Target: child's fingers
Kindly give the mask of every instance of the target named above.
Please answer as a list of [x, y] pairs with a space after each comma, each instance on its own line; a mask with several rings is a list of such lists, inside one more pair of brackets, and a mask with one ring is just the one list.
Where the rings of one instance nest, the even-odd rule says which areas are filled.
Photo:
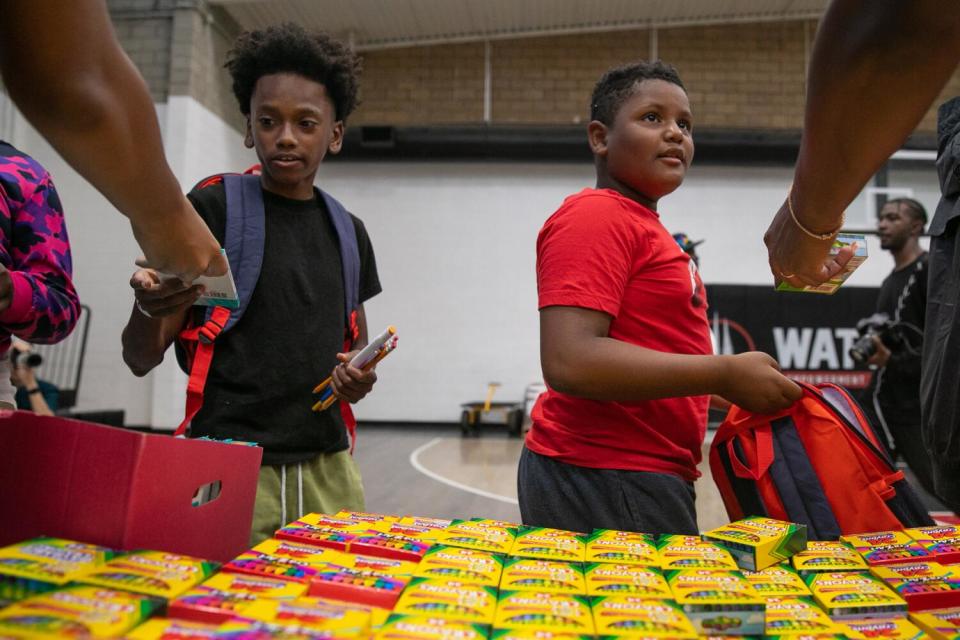
[[159, 279], [155, 271], [148, 269], [138, 269], [131, 277], [129, 283], [134, 290], [149, 290], [159, 286]]
[[138, 291], [135, 295], [138, 306], [151, 316], [158, 317], [171, 314], [194, 303], [202, 291], [202, 287], [196, 286], [168, 295], [162, 294], [158, 291]]

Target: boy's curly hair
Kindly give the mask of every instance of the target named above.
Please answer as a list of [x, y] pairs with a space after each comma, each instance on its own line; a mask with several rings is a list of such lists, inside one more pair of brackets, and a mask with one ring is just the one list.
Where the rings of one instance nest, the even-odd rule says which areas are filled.
[[236, 40], [232, 49], [228, 52], [225, 66], [232, 78], [232, 88], [243, 114], [249, 116], [251, 99], [257, 80], [264, 75], [287, 72], [298, 74], [324, 85], [334, 105], [336, 119], [345, 121], [357, 105], [358, 80], [361, 68], [360, 60], [346, 45], [323, 32], [310, 32], [293, 23], [284, 23], [264, 29], [244, 32]]
[[636, 89], [636, 85], [646, 80], [657, 79], [673, 83], [686, 91], [675, 67], [659, 60], [653, 62], [641, 61], [612, 68], [605, 72], [596, 85], [592, 94], [590, 116], [591, 120], [596, 120], [608, 126], [612, 125], [617, 112], [624, 101], [628, 99]]

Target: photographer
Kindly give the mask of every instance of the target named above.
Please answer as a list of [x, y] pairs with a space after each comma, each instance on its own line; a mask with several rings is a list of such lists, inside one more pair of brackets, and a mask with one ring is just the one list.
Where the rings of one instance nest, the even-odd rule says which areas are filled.
[[33, 369], [42, 363], [39, 355], [32, 353], [28, 344], [18, 340], [12, 343], [10, 351], [11, 374], [10, 381], [16, 388], [15, 400], [17, 409], [31, 411], [39, 415], [54, 416], [59, 403], [59, 390], [55, 385], [37, 378]]
[[869, 356], [865, 361], [876, 367], [865, 408], [875, 412], [881, 424], [892, 439], [896, 453], [902, 457], [927, 492], [933, 493], [929, 456], [924, 448], [920, 430], [920, 383], [922, 340], [927, 292], [927, 254], [918, 242], [928, 218], [924, 207], [913, 198], [899, 198], [886, 202], [878, 215], [877, 229], [882, 249], [890, 251], [895, 263], [894, 270], [886, 277], [881, 286], [875, 315], [861, 322], [858, 328], [864, 336], [854, 347], [852, 355], [858, 359]]

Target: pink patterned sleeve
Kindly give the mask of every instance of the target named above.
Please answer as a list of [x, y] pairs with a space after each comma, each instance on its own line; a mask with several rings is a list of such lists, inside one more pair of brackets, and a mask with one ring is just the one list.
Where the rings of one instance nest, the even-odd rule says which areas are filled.
[[13, 286], [11, 305], [0, 313], [0, 354], [7, 349], [10, 333], [32, 343], [55, 343], [67, 337], [74, 327], [79, 315], [79, 300], [72, 281], [72, 260], [61, 202], [50, 176], [39, 163], [4, 143], [0, 143], [0, 231], [2, 235], [0, 262], [10, 273]]

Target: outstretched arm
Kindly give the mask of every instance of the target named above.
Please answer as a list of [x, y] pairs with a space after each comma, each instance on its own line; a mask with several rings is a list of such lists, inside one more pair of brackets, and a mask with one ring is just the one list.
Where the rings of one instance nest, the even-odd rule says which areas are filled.
[[217, 242], [182, 194], [177, 180], [166, 162], [154, 106], [144, 81], [116, 40], [104, 0], [6, 0], [0, 22], [0, 72], [11, 97], [24, 114], [70, 164], [108, 198], [131, 222], [134, 234], [151, 266], [189, 282], [202, 273], [221, 274], [227, 269]]
[[[810, 66], [803, 135], [795, 171], [791, 202], [798, 221], [815, 234], [831, 233], [842, 224], [843, 212], [871, 177], [913, 131], [960, 62], [960, 11], [952, 4], [936, 0], [832, 0], [817, 32]], [[851, 257], [847, 250], [835, 260], [827, 260], [831, 240], [818, 240], [803, 232], [791, 217], [787, 201], [783, 203], [764, 237], [774, 277], [796, 285], [821, 283], [836, 274]]]
[[607, 337], [611, 317], [603, 312], [578, 307], [552, 306], [540, 310], [541, 362], [545, 381], [554, 390], [574, 396], [603, 401], [635, 402], [660, 398], [716, 394], [751, 411], [770, 413], [787, 408], [802, 395], [801, 389], [779, 372], [776, 361], [767, 354], [756, 352], [727, 356], [674, 354], [655, 351]]

